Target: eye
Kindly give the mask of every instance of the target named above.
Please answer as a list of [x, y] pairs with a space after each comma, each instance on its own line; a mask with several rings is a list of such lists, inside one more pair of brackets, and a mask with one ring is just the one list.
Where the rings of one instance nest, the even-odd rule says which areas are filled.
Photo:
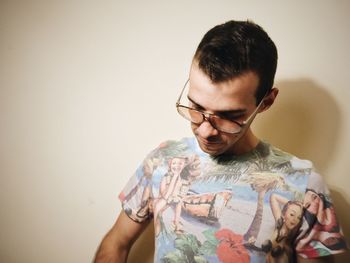
[[229, 115], [222, 113], [218, 113], [214, 115], [216, 116], [216, 117], [222, 120], [231, 122], [232, 123], [238, 123], [238, 124], [244, 121], [245, 120], [241, 117], [243, 116], [235, 116]]
[[191, 101], [189, 103], [189, 107], [196, 110], [203, 111], [204, 109], [200, 106], [199, 105], [194, 103]]

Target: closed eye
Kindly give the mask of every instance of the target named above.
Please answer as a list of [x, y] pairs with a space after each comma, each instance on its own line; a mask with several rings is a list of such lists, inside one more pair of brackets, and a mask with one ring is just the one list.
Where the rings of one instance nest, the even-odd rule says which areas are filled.
[[236, 121], [240, 119], [245, 116], [245, 114], [241, 114], [226, 112], [221, 112], [214, 114], [218, 116], [221, 118], [233, 121]]
[[[235, 109], [237, 110], [218, 111], [215, 112], [211, 114], [213, 114], [223, 119], [224, 119], [232, 121], [236, 121], [245, 116], [245, 114], [247, 110], [245, 109]], [[202, 111], [206, 111], [206, 109], [202, 106], [194, 101], [189, 97], [188, 98], [191, 103], [190, 107], [196, 110]]]

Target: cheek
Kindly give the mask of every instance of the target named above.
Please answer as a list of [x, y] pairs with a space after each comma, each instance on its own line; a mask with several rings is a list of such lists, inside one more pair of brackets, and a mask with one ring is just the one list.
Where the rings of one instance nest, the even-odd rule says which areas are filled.
[[288, 223], [291, 219], [292, 218], [288, 215], [284, 215], [286, 216], [284, 218], [286, 223]]
[[309, 197], [305, 196], [304, 201], [304, 205], [305, 207], [309, 207], [311, 204], [311, 199]]
[[238, 135], [228, 134], [224, 134], [224, 132], [221, 136], [222, 141], [224, 141], [228, 144], [234, 144], [239, 138], [239, 136]]
[[195, 132], [196, 130], [199, 126], [198, 124], [195, 124], [191, 122], [191, 125], [190, 123], [192, 131]]
[[308, 211], [313, 213], [315, 214], [318, 210], [318, 203], [314, 202], [311, 202], [310, 206], [307, 208]]
[[180, 169], [182, 170], [184, 168], [185, 164], [184, 163], [180, 163], [179, 166]]

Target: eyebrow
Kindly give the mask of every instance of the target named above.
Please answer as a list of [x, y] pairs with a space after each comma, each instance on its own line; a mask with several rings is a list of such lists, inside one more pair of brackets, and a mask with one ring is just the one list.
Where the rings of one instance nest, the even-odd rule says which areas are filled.
[[[220, 111], [216, 111], [215, 114], [219, 114], [232, 115], [239, 115], [244, 113], [248, 110], [244, 109], [238, 109], [234, 110]], [[197, 107], [202, 110], [205, 110], [205, 108], [196, 102], [188, 96], [187, 97], [190, 102], [191, 102]]]

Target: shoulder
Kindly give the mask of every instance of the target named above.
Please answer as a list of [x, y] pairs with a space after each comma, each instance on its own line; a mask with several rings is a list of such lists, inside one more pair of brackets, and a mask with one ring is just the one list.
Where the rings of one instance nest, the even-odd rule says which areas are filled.
[[266, 142], [263, 142], [265, 154], [266, 158], [268, 158], [270, 163], [274, 166], [278, 168], [279, 167], [289, 167], [290, 170], [295, 172], [299, 171], [304, 173], [311, 174], [314, 169], [315, 171], [313, 164], [310, 160], [300, 158], [296, 156]]
[[173, 158], [177, 157], [181, 157], [188, 156], [195, 151], [195, 145], [194, 138], [183, 138], [179, 140], [169, 140], [163, 141], [155, 148], [148, 153], [144, 159], [143, 164], [147, 164], [153, 166], [155, 163], [157, 167], [162, 164], [165, 164]]
[[167, 140], [160, 143], [151, 153], [151, 155], [158, 154], [165, 156], [181, 156], [181, 155], [191, 151], [191, 150], [195, 149], [196, 145], [196, 143], [195, 138], [183, 138], [179, 140]]

